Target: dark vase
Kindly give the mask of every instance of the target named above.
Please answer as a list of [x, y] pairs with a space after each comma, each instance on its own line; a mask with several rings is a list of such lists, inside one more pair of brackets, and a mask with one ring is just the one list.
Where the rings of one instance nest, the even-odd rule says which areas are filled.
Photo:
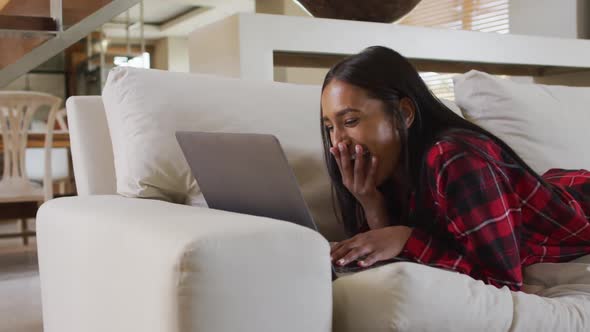
[[421, 0], [294, 0], [300, 4], [310, 13], [315, 17], [326, 18], [350, 20], [390, 23], [394, 22], [411, 11]]

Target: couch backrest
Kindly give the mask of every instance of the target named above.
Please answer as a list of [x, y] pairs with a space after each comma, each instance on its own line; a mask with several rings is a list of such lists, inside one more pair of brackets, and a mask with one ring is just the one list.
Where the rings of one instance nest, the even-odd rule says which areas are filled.
[[116, 181], [112, 146], [101, 96], [81, 96], [79, 97], [71, 97], [67, 100], [66, 105], [70, 135], [71, 149], [74, 173], [78, 195], [116, 194]]
[[110, 135], [112, 141], [118, 194], [128, 197], [159, 199], [176, 203], [203, 206], [203, 198], [176, 140], [175, 131], [198, 131], [273, 134], [279, 141], [294, 172], [303, 195], [322, 234], [331, 239], [343, 238], [342, 228], [337, 222], [332, 207], [329, 176], [324, 163], [319, 108], [321, 86], [298, 85], [264, 81], [253, 81], [199, 74], [181, 73], [125, 67], [118, 67], [110, 71], [102, 96]]
[[[329, 178], [324, 164], [320, 133], [319, 108], [320, 87], [296, 85], [272, 82], [252, 82], [209, 76], [126, 68], [112, 70], [102, 97], [75, 97], [68, 100], [67, 106], [71, 129], [72, 151], [76, 181], [80, 195], [111, 194], [117, 192], [128, 197], [154, 198], [155, 188], [164, 193], [179, 190], [189, 191], [182, 187], [184, 174], [193, 179], [174, 138], [174, 132], [178, 130], [195, 130], [270, 133], [278, 136], [293, 168], [303, 194], [322, 233], [332, 240], [342, 239], [343, 235], [342, 227], [336, 223], [330, 195]], [[144, 185], [147, 189], [133, 191], [138, 184]], [[157, 199], [174, 201], [163, 195]]]

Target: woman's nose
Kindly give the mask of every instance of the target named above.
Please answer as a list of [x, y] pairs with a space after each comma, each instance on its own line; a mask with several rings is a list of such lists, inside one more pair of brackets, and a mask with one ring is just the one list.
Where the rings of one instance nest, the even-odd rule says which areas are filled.
[[343, 143], [350, 149], [352, 142], [348, 137], [342, 137], [344, 138], [336, 139], [332, 142], [332, 145], [335, 147], [339, 147], [338, 145], [339, 143]]
[[342, 142], [346, 142], [348, 139], [343, 131], [342, 131], [335, 129], [334, 128], [333, 137], [333, 146], [336, 146], [337, 143]]

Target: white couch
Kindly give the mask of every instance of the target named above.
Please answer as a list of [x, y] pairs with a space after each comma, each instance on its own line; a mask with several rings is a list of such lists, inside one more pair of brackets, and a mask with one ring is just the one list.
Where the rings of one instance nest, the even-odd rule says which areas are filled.
[[[67, 103], [75, 176], [79, 196], [52, 200], [41, 206], [37, 221], [44, 332], [113, 331], [172, 332], [205, 331], [460, 331], [527, 331], [582, 330], [590, 326], [589, 286], [553, 288], [556, 284], [590, 284], [590, 259], [582, 259], [565, 267], [577, 271], [566, 274], [551, 274], [552, 266], [539, 265], [542, 272], [535, 274], [538, 291], [552, 298], [495, 288], [460, 274], [411, 263], [395, 263], [331, 281], [328, 240], [318, 233], [283, 221], [210, 209], [205, 206], [189, 206], [158, 199], [132, 198], [133, 194], [117, 195], [117, 187], [125, 188], [120, 175], [116, 181], [111, 133], [115, 124], [108, 124], [102, 99], [109, 98], [108, 105], [128, 105], [130, 95], [116, 99], [112, 95], [128, 88], [140, 94], [153, 86], [138, 102], [155, 103], [163, 98], [173, 105], [188, 102], [173, 95], [194, 82], [196, 97], [183, 94], [195, 108], [235, 108], [235, 96], [252, 98], [243, 101], [244, 107], [261, 106], [260, 114], [271, 114], [277, 110], [263, 107], [281, 99], [303, 100], [316, 108], [308, 112], [319, 112], [319, 88], [264, 82], [248, 82], [195, 75], [125, 69], [109, 76], [106, 97], [73, 97]], [[319, 137], [318, 127], [280, 128], [286, 136], [289, 130], [300, 131], [302, 136]], [[320, 227], [330, 240], [341, 238], [339, 225], [324, 225]], [[293, 115], [296, 119], [302, 111], [293, 101], [282, 104], [284, 116]], [[304, 195], [317, 217], [322, 207], [311, 201], [318, 195], [304, 189]], [[293, 163], [298, 163], [288, 143], [286, 149]], [[147, 159], [146, 155], [130, 154], [126, 158]], [[224, 86], [226, 98], [219, 98], [219, 86]], [[263, 131], [270, 122], [257, 124]], [[212, 119], [223, 116], [216, 113], [209, 115]], [[182, 82], [182, 86], [172, 87], [173, 82]], [[214, 120], [205, 124], [214, 127]]]

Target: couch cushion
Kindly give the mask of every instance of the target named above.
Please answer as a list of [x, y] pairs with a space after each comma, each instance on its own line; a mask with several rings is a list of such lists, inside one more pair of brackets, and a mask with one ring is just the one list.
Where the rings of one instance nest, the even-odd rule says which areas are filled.
[[111, 141], [102, 98], [98, 96], [74, 96], [69, 98], [66, 103], [71, 149], [72, 165], [75, 177], [77, 195], [83, 195], [116, 194], [116, 180]]
[[461, 109], [465, 117], [496, 135], [509, 145], [536, 171], [541, 174], [551, 168], [581, 169], [590, 169], [590, 155], [584, 142], [590, 141], [590, 132], [587, 128], [590, 121], [590, 88], [525, 84], [503, 79], [481, 72], [473, 70], [463, 75], [459, 75], [454, 78], [456, 102]]
[[376, 331], [509, 331], [513, 332], [540, 331], [589, 331], [590, 322], [590, 255], [565, 263], [541, 263], [528, 266], [523, 271], [526, 285], [523, 289], [536, 290], [536, 294], [528, 294], [523, 291], [512, 292], [505, 286], [500, 289], [459, 273], [410, 262], [397, 262], [337, 279], [333, 284], [333, 332]]
[[409, 262], [397, 262], [337, 279], [333, 284], [333, 331], [338, 332], [371, 331], [395, 332], [409, 331], [508, 331], [512, 322], [513, 305], [510, 291], [506, 287], [499, 289], [458, 273]]
[[103, 99], [112, 140], [117, 181], [117, 193], [128, 197], [151, 198], [180, 203], [204, 204], [198, 186], [191, 173], [174, 136], [177, 131], [241, 132], [275, 134], [280, 141], [298, 180], [305, 199], [322, 233], [331, 239], [342, 238], [341, 227], [337, 224], [332, 208], [330, 192], [329, 177], [324, 163], [320, 129], [320, 87], [268, 82], [248, 81], [202, 75], [119, 67], [110, 71], [103, 95]]

